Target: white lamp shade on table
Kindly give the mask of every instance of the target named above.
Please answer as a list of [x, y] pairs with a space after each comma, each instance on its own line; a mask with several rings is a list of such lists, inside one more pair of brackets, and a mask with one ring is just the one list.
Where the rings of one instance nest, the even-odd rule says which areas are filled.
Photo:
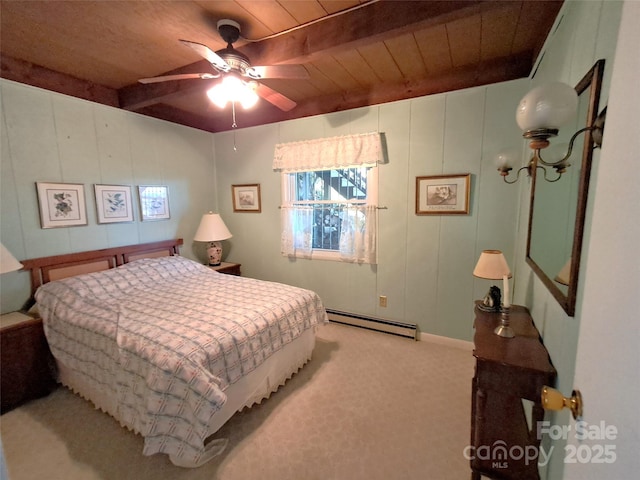
[[512, 338], [516, 335], [509, 323], [510, 296], [509, 283], [509, 279], [512, 275], [508, 265], [504, 256], [500, 250], [484, 250], [481, 254], [473, 273], [473, 275], [480, 278], [496, 280], [503, 279], [502, 307], [500, 317], [500, 324], [494, 331], [495, 334], [504, 338]]
[[220, 265], [222, 256], [222, 245], [220, 241], [228, 239], [232, 237], [232, 235], [224, 223], [220, 215], [212, 212], [203, 215], [197, 231], [194, 237], [194, 241], [209, 242], [210, 244], [207, 250], [209, 258], [209, 265], [213, 266]]
[[509, 279], [512, 275], [503, 253], [499, 250], [484, 250], [481, 254], [474, 270], [473, 275], [479, 278], [494, 280], [503, 280], [503, 287], [502, 298], [504, 307], [510, 307]]
[[2, 274], [19, 270], [24, 267], [9, 251], [6, 247], [0, 243], [0, 274]]
[[472, 275], [481, 278], [495, 280], [503, 279], [505, 275], [509, 278], [511, 278], [511, 272], [504, 256], [500, 250], [484, 250], [481, 254]]
[[569, 286], [571, 277], [571, 267], [572, 259], [570, 258], [564, 265], [558, 273], [554, 279], [557, 282], [565, 286]]

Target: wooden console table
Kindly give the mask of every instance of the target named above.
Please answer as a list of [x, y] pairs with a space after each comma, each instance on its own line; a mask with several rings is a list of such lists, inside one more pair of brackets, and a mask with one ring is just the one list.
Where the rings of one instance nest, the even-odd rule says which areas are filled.
[[[471, 442], [470, 461], [472, 471], [471, 480], [480, 480], [481, 475], [495, 479], [539, 480], [538, 457], [532, 460], [518, 454], [540, 447], [537, 431], [537, 422], [542, 421], [544, 416], [540, 398], [542, 387], [555, 385], [556, 371], [552, 365], [547, 351], [527, 309], [521, 306], [511, 306], [510, 323], [516, 334], [515, 338], [507, 339], [494, 334], [494, 330], [500, 323], [500, 314], [480, 311], [476, 306], [475, 315], [474, 356], [477, 362], [472, 388]], [[533, 402], [529, 424], [522, 398]], [[507, 457], [499, 455], [504, 451], [496, 447], [505, 447]]]

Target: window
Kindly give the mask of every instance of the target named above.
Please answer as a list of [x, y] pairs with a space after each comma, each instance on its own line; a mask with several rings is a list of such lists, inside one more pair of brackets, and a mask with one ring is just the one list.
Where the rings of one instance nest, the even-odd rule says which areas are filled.
[[273, 169], [282, 171], [282, 193], [281, 216], [282, 226], [281, 249], [282, 255], [306, 258], [318, 258], [363, 263], [377, 264], [377, 166], [382, 156], [380, 133], [346, 136], [276, 145]]
[[361, 210], [367, 206], [367, 187], [368, 179], [373, 176], [370, 171], [376, 167], [355, 167], [351, 168], [287, 173], [283, 174], [284, 191], [289, 198], [285, 198], [285, 203], [296, 209], [307, 210], [310, 217], [307, 222], [301, 221], [295, 222], [291, 228], [302, 229], [293, 236], [303, 237], [305, 228], [310, 231], [310, 244], [313, 251], [324, 250], [324, 254], [319, 256], [326, 258], [331, 256], [326, 253], [340, 251], [341, 238], [343, 230], [354, 220], [357, 225], [363, 225], [366, 220], [366, 213]]
[[282, 231], [281, 251], [283, 255], [306, 258], [336, 260], [363, 263], [377, 263], [377, 167], [349, 167], [351, 168], [283, 173], [283, 203], [281, 207]]

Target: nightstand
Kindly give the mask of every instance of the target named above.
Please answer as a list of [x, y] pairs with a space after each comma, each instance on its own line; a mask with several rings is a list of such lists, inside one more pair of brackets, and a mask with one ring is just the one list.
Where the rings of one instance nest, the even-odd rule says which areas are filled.
[[29, 400], [45, 396], [51, 392], [56, 385], [52, 373], [53, 359], [45, 337], [41, 318], [21, 312], [13, 312], [1, 315], [0, 320], [0, 343], [1, 409], [0, 413], [4, 413]]
[[241, 272], [240, 270], [241, 264], [225, 262], [221, 262], [221, 264], [217, 266], [208, 266], [213, 270], [215, 270], [221, 273], [239, 276], [241, 276]]

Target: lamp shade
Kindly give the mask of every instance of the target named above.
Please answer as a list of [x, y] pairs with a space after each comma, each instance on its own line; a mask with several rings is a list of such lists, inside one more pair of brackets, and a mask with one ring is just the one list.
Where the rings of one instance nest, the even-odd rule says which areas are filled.
[[506, 168], [512, 168], [520, 163], [522, 157], [521, 150], [514, 148], [505, 148], [497, 153], [495, 157], [495, 164], [499, 171], [500, 170]]
[[2, 274], [19, 270], [24, 266], [15, 259], [15, 258], [9, 251], [5, 246], [0, 243], [0, 274]]
[[194, 237], [194, 241], [209, 242], [224, 240], [231, 238], [232, 236], [219, 214], [209, 212], [203, 215], [197, 231]]
[[207, 91], [208, 98], [219, 108], [224, 108], [228, 102], [235, 102], [239, 103], [246, 109], [250, 108], [256, 104], [259, 98], [255, 90], [256, 82], [245, 82], [233, 75], [226, 75], [222, 81]]
[[576, 90], [571, 86], [561, 82], [554, 82], [536, 87], [527, 93], [519, 103], [516, 113], [516, 120], [521, 130], [526, 131], [540, 129], [558, 129], [576, 114], [578, 106], [578, 96]]
[[485, 279], [498, 280], [503, 279], [504, 275], [511, 279], [512, 274], [504, 256], [500, 250], [484, 250], [481, 254], [473, 272], [474, 276]]
[[570, 282], [571, 272], [571, 266], [572, 260], [570, 257], [558, 273], [554, 279], [557, 282], [563, 285], [568, 286]]

